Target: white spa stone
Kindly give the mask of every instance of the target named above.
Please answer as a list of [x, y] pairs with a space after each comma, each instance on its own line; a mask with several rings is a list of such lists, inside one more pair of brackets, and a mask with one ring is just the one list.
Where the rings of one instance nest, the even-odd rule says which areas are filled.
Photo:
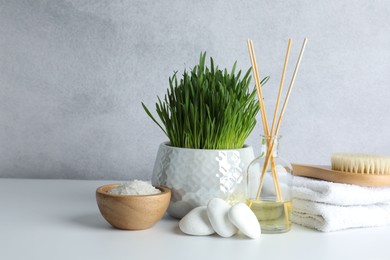
[[215, 232], [211, 224], [207, 215], [207, 207], [205, 206], [200, 206], [202, 207], [197, 207], [192, 210], [180, 220], [179, 225], [180, 230], [184, 233], [191, 235], [210, 235], [214, 233], [216, 233]]
[[229, 211], [231, 207], [227, 202], [222, 199], [218, 198], [215, 198], [210, 200], [207, 206], [207, 214], [211, 224], [213, 228], [217, 234], [223, 237], [230, 237], [237, 233], [238, 229], [233, 225], [229, 219], [228, 214]]
[[228, 213], [229, 218], [232, 223], [243, 233], [247, 236], [254, 239], [259, 238], [261, 234], [261, 230], [260, 225], [255, 215], [249, 207], [244, 203], [238, 203], [231, 207], [231, 208]]

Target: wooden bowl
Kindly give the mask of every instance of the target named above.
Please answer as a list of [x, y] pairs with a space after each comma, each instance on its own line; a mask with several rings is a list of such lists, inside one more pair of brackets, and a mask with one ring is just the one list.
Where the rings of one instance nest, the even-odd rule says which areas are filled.
[[120, 185], [118, 184], [112, 184], [110, 185], [105, 185], [96, 189], [96, 198], [99, 209], [102, 215], [106, 220], [109, 223], [115, 228], [127, 230], [139, 230], [146, 229], [151, 227], [162, 218], [167, 209], [168, 208], [171, 196], [171, 192], [169, 188], [161, 186], [154, 186], [161, 191], [161, 193], [148, 195], [115, 195], [107, 193], [109, 190]]

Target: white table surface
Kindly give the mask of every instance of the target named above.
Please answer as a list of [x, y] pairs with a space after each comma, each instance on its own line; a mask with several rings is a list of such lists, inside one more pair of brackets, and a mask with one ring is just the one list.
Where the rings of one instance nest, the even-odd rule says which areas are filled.
[[123, 231], [112, 228], [100, 215], [95, 199], [95, 190], [98, 186], [114, 182], [106, 181], [47, 180], [14, 179], [0, 179], [0, 260], [25, 259], [68, 259], [103, 259], [107, 260], [116, 259], [229, 259], [249, 260], [272, 259], [348, 259], [359, 260], [390, 259], [390, 227], [358, 229], [328, 233], [323, 233], [295, 225], [290, 232], [282, 234], [263, 234], [259, 240], [253, 240], [240, 236], [229, 238], [221, 238], [216, 235], [202, 237], [186, 236], [178, 228], [178, 221], [167, 216], [150, 229], [141, 231]]

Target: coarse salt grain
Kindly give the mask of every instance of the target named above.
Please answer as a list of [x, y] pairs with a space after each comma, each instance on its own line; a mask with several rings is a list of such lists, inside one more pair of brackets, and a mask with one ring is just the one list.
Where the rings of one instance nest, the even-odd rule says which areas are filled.
[[157, 194], [162, 192], [158, 189], [154, 187], [149, 183], [144, 181], [139, 180], [135, 180], [133, 181], [127, 182], [116, 187], [115, 187], [108, 191], [109, 194], [120, 195], [144, 195]]

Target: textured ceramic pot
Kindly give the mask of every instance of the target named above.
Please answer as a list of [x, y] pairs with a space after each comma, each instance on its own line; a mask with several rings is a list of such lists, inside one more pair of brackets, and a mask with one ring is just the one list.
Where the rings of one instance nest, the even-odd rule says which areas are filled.
[[168, 210], [169, 215], [176, 218], [181, 218], [185, 215], [192, 209], [198, 206], [206, 205], [211, 198], [221, 198], [232, 204], [240, 201], [244, 201], [246, 197], [246, 170], [249, 164], [254, 158], [254, 153], [252, 147], [246, 145], [244, 148], [231, 150], [217, 150], [195, 149], [180, 148], [169, 146], [169, 143], [162, 143], [159, 148], [154, 167], [152, 181], [153, 185], [164, 185], [170, 188], [172, 193], [171, 200]]

